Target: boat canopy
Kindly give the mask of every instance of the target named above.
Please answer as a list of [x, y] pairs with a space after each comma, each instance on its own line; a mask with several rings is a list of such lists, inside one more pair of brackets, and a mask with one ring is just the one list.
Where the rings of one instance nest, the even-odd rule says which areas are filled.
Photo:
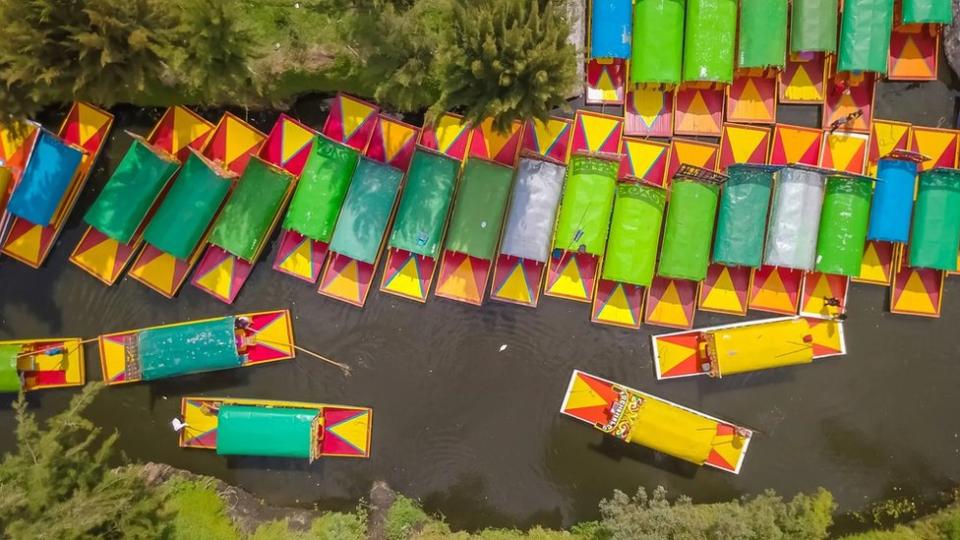
[[20, 179], [8, 203], [8, 212], [32, 224], [44, 226], [51, 224], [69, 187], [77, 173], [83, 158], [83, 151], [66, 143], [48, 131], [41, 129], [38, 136], [33, 150]]
[[563, 194], [553, 246], [557, 249], [576, 252], [582, 246], [585, 253], [600, 257], [604, 252], [617, 182], [618, 162], [587, 156], [573, 156], [568, 171], [568, 175]]
[[632, 19], [631, 14], [632, 0], [598, 0], [591, 3], [590, 46], [590, 58], [601, 58], [628, 59], [631, 51], [630, 43]]
[[858, 73], [864, 72], [887, 73], [888, 59], [893, 22], [894, 0], [844, 0], [843, 8], [837, 71]]
[[546, 263], [549, 256], [551, 237], [555, 223], [566, 172], [566, 166], [538, 159], [521, 158], [518, 168], [500, 252], [506, 255]]
[[958, 246], [960, 242], [960, 170], [954, 169], [938, 168], [920, 174], [917, 196], [909, 247], [909, 264], [915, 268], [928, 268], [946, 271], [956, 271]]
[[759, 324], [754, 324], [710, 330], [705, 333], [708, 355], [711, 361], [716, 363], [720, 377], [721, 376], [791, 365], [811, 363], [813, 359], [813, 344], [808, 323], [802, 319], [791, 319]]
[[666, 193], [664, 189], [645, 184], [633, 183], [622, 183], [618, 185], [610, 229], [608, 244], [602, 272], [603, 279], [641, 286], [649, 286], [653, 280], [661, 228], [666, 200]]
[[144, 237], [148, 243], [160, 250], [182, 260], [189, 259], [209, 226], [227, 195], [231, 185], [228, 174], [195, 153], [191, 153], [169, 191], [145, 230]]
[[201, 321], [143, 330], [132, 336], [124, 344], [126, 357], [138, 360], [142, 379], [147, 381], [183, 375], [240, 367], [243, 361], [237, 352], [234, 317], [226, 317], [207, 321]]
[[687, 0], [683, 57], [683, 81], [688, 82], [704, 81], [708, 82], [731, 83], [733, 79], [734, 55], [736, 45], [738, 0]]
[[18, 369], [18, 356], [21, 352], [21, 346], [17, 344], [9, 344], [7, 345], [0, 345], [0, 393], [17, 392], [21, 389], [21, 381]]
[[414, 153], [389, 242], [390, 247], [433, 258], [439, 255], [440, 246], [459, 172], [460, 162], [450, 157], [418, 147]]
[[822, 273], [857, 277], [860, 273], [867, 233], [872, 193], [874, 181], [870, 177], [838, 175], [827, 179], [818, 237], [816, 270]]
[[267, 163], [258, 157], [252, 157], [235, 189], [218, 217], [209, 242], [220, 247], [229, 253], [244, 260], [251, 261], [257, 256], [280, 210], [290, 186], [294, 179], [292, 175]]
[[320, 429], [320, 411], [316, 409], [305, 409], [282, 407], [268, 407], [237, 405], [221, 405], [217, 417], [217, 425], [216, 450], [218, 455], [238, 455], [312, 459], [316, 457], [316, 435]]
[[904, 24], [928, 23], [941, 24], [951, 24], [953, 20], [952, 0], [903, 0], [902, 5], [902, 19]]
[[742, 0], [740, 8], [740, 26], [737, 64], [739, 68], [783, 68], [786, 60], [788, 0]]
[[712, 236], [716, 219], [720, 188], [718, 184], [690, 178], [675, 177], [671, 187], [670, 203], [668, 208], [658, 269], [658, 274], [663, 277], [696, 281], [702, 281], [706, 276], [710, 261], [710, 252]]
[[628, 442], [639, 444], [680, 459], [700, 465], [704, 464], [710, 455], [717, 430], [717, 422], [701, 415], [672, 404], [645, 395], [639, 410], [632, 418]]
[[822, 170], [793, 166], [789, 166], [781, 169], [771, 205], [771, 213], [765, 247], [764, 264], [808, 271], [813, 271], [815, 264], [817, 239], [825, 187], [825, 176]]
[[486, 260], [492, 260], [495, 256], [504, 216], [510, 193], [513, 176], [513, 169], [493, 162], [479, 159], [470, 159], [465, 166], [461, 183], [457, 196], [445, 246], [447, 250]]
[[180, 165], [173, 157], [160, 154], [141, 138], [135, 136], [132, 144], [97, 198], [84, 217], [85, 222], [107, 236], [121, 243], [129, 243], [146, 217], [150, 209]]
[[728, 266], [759, 267], [762, 263], [763, 247], [776, 168], [766, 166], [738, 164], [728, 167], [729, 180], [725, 183], [720, 199], [716, 230], [713, 247], [713, 261]]
[[792, 0], [792, 7], [790, 33], [791, 44], [790, 49], [793, 53], [807, 52], [822, 52], [831, 53], [835, 52], [837, 47], [838, 10], [838, 0]]
[[636, 84], [662, 84], [674, 86], [680, 83], [683, 51], [685, 0], [637, 0], [634, 4], [633, 34], [632, 47], [633, 53], [630, 63], [630, 82]]
[[385, 232], [390, 219], [403, 176], [400, 170], [386, 164], [363, 157], [359, 161], [348, 190], [330, 244], [330, 250], [369, 264], [375, 264]]
[[329, 243], [342, 205], [358, 162], [360, 155], [357, 150], [319, 135], [315, 139], [311, 153], [302, 173], [283, 224], [284, 229], [294, 231], [312, 240]]

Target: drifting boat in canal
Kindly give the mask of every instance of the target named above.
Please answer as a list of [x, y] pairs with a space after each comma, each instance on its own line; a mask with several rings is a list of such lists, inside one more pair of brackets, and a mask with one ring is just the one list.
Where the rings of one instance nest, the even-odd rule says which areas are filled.
[[642, 392], [575, 370], [572, 375], [561, 409], [561, 413], [589, 424], [601, 431], [623, 441], [641, 445], [670, 456], [701, 466], [705, 465], [737, 474], [740, 470], [753, 433], [749, 430]]
[[373, 411], [369, 408], [349, 406], [268, 400], [195, 397], [186, 397], [182, 399], [181, 418], [173, 422], [179, 427], [179, 446], [183, 448], [197, 448], [215, 450], [218, 455], [234, 455], [307, 459], [311, 462], [323, 457], [369, 458]]
[[291, 359], [295, 356], [291, 317], [288, 310], [278, 310], [194, 321], [103, 335], [98, 338], [103, 381], [109, 385], [148, 381], [198, 373], [251, 366]]
[[26, 340], [0, 341], [0, 394], [65, 387], [80, 386], [85, 383], [83, 341], [79, 338], [47, 338]]

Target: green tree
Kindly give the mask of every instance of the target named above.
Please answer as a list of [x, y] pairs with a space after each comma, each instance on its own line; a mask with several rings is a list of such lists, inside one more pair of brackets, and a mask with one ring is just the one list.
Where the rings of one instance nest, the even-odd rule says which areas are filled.
[[659, 486], [650, 496], [642, 487], [632, 498], [616, 490], [612, 498], [601, 502], [602, 524], [614, 539], [661, 540], [681, 539], [690, 540], [726, 539], [731, 540], [817, 540], [827, 538], [827, 530], [832, 523], [833, 499], [829, 492], [822, 489], [812, 496], [798, 495], [788, 502], [769, 491], [754, 498], [714, 504], [695, 504], [687, 497], [681, 497], [672, 503], [667, 499], [667, 491]]
[[158, 538], [166, 529], [163, 500], [132, 468], [115, 469], [111, 467], [117, 435], [102, 436], [101, 430], [81, 415], [102, 386], [98, 383], [89, 385], [73, 398], [67, 410], [49, 419], [42, 427], [29, 411], [22, 394], [14, 406], [18, 423], [16, 430], [17, 451], [4, 456], [0, 466], [0, 528], [7, 537], [16, 539], [37, 538], [64, 539], [97, 538]]

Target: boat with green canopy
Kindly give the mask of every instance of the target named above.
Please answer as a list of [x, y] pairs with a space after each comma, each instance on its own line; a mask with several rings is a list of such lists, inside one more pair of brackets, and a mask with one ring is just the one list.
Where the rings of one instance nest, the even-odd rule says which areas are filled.
[[309, 282], [316, 283], [323, 265], [336, 223], [360, 157], [360, 151], [318, 133], [314, 139], [313, 146], [283, 220], [280, 247], [273, 266], [276, 270]]
[[181, 404], [181, 416], [172, 423], [179, 429], [179, 447], [213, 450], [220, 456], [247, 456], [315, 460], [326, 457], [370, 458], [373, 411], [366, 407], [270, 400], [205, 397], [184, 397]]
[[343, 201], [329, 245], [329, 253], [320, 280], [319, 293], [326, 296], [360, 307], [365, 303], [381, 253], [387, 228], [393, 216], [404, 174], [400, 169], [364, 156], [360, 158]]
[[214, 224], [208, 239], [209, 244], [194, 273], [192, 284], [221, 301], [232, 304], [251, 273], [277, 223], [296, 183], [296, 178], [290, 173], [254, 155], [248, 163], [244, 172]]
[[381, 283], [380, 290], [388, 293], [418, 301], [425, 302], [433, 280], [461, 166], [460, 160], [423, 147], [417, 147], [414, 152], [404, 188], [387, 246], [386, 264]]
[[579, 154], [571, 157], [564, 186], [554, 234], [552, 249], [544, 291], [545, 295], [583, 302], [592, 302], [595, 281], [605, 249], [616, 190], [619, 165], [618, 158], [604, 154]]
[[0, 394], [68, 387], [82, 386], [86, 382], [85, 373], [83, 341], [79, 338], [44, 338], [35, 339], [0, 341]]
[[435, 294], [440, 297], [480, 306], [485, 298], [487, 285], [500, 238], [514, 176], [514, 170], [502, 164], [471, 156], [465, 165], [444, 244]]
[[706, 277], [710, 261], [710, 251], [721, 187], [728, 176], [691, 165], [682, 165], [674, 176], [670, 189], [670, 202], [667, 212], [657, 274], [661, 277], [699, 282]]
[[292, 359], [295, 355], [292, 327], [292, 319], [288, 310], [275, 310], [171, 324], [102, 335], [98, 338], [101, 367], [105, 384], [113, 385], [155, 380], [220, 370], [253, 366], [276, 361]]

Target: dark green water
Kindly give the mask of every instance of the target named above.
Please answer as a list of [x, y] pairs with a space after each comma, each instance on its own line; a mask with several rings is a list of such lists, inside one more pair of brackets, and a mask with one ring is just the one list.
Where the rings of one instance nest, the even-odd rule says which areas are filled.
[[[123, 129], [145, 133], [162, 111], [121, 109], [110, 142], [46, 266], [36, 272], [8, 259], [0, 260], [0, 339], [63, 335], [91, 337], [101, 333], [231, 313], [287, 307], [294, 311], [297, 343], [354, 366], [351, 378], [309, 357], [262, 367], [107, 389], [89, 411], [94, 421], [120, 434], [120, 446], [131, 458], [164, 462], [235, 483], [273, 503], [351, 506], [377, 480], [386, 480], [394, 489], [422, 499], [430, 510], [442, 512], [455, 527], [541, 524], [556, 526], [596, 517], [598, 501], [613, 491], [662, 485], [700, 501], [714, 501], [773, 488], [786, 495], [826, 487], [835, 494], [843, 510], [860, 510], [876, 500], [897, 496], [928, 498], [960, 482], [960, 421], [956, 396], [960, 383], [960, 277], [948, 280], [941, 320], [899, 317], [886, 313], [886, 289], [854, 284], [846, 330], [849, 355], [802, 366], [722, 379], [655, 382], [649, 336], [666, 330], [649, 327], [634, 332], [590, 324], [588, 306], [545, 297], [536, 311], [493, 302], [479, 308], [433, 298], [424, 306], [373, 291], [363, 311], [317, 295], [312, 287], [270, 269], [276, 246], [271, 246], [232, 308], [188, 285], [170, 302], [128, 278], [108, 289], [66, 261], [82, 232], [81, 218], [130, 142]], [[218, 458], [213, 452], [180, 450], [168, 421], [178, 412], [180, 396], [198, 394], [358, 404], [375, 407], [373, 454], [370, 460], [331, 459], [309, 465], [298, 461]], [[760, 430], [739, 477], [710, 469], [697, 470], [655, 454], [606, 442], [597, 431], [557, 414], [572, 369], [579, 368]], [[882, 85], [877, 98], [877, 117], [953, 128], [955, 91], [940, 82], [921, 86]], [[72, 392], [50, 391], [31, 395], [32, 409], [46, 416], [63, 408]], [[300, 102], [291, 114], [318, 128], [324, 115], [319, 99]], [[818, 108], [781, 107], [781, 121], [816, 126]], [[0, 432], [9, 433], [13, 424], [7, 397], [0, 402]], [[730, 322], [735, 318], [699, 313], [697, 327]], [[97, 355], [94, 347], [87, 349], [87, 373], [99, 379]], [[276, 117], [273, 112], [249, 118], [265, 132]], [[0, 451], [10, 450], [11, 436], [0, 437]]]

